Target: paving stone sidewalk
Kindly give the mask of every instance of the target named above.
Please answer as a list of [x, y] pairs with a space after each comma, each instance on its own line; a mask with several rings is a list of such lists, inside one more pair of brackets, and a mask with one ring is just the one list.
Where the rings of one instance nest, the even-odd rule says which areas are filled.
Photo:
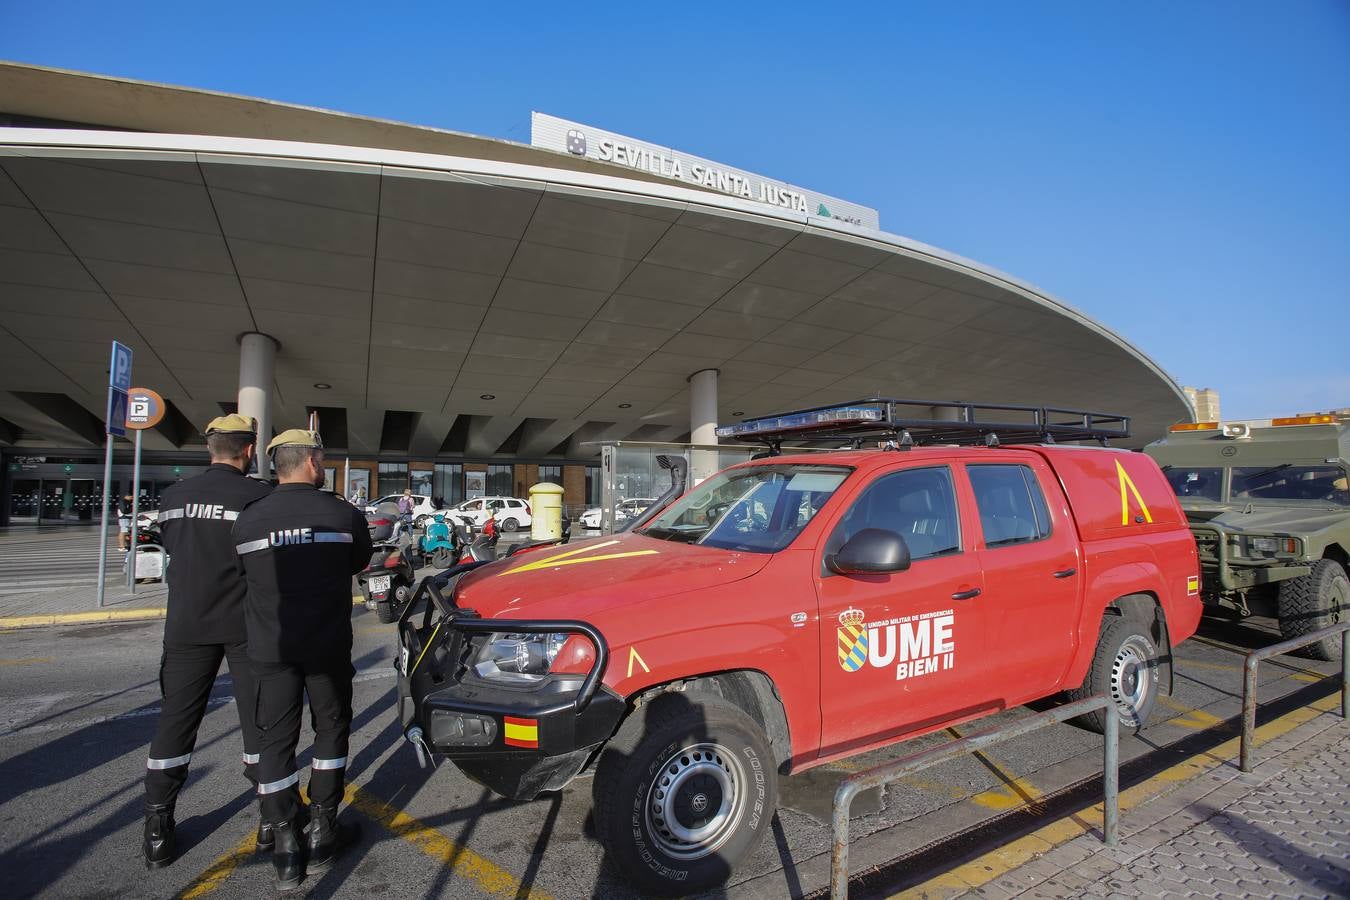
[[1232, 765], [1224, 766], [1138, 808], [1122, 812], [1122, 841], [1118, 848], [1105, 848], [1097, 835], [1084, 835], [963, 896], [993, 898], [1350, 897], [1350, 725], [1330, 712], [1259, 749], [1263, 762], [1245, 776]]

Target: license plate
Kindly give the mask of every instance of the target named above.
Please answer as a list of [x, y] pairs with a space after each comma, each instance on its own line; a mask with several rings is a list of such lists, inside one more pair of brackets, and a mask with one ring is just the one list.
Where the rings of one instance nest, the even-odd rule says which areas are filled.
[[373, 577], [369, 580], [369, 586], [372, 593], [384, 593], [389, 590], [391, 583], [391, 576], [386, 575]]

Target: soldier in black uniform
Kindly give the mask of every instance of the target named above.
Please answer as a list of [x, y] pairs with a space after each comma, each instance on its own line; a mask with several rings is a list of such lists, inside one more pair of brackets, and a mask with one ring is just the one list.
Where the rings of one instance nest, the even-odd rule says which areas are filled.
[[[317, 490], [324, 482], [322, 443], [317, 433], [294, 428], [277, 436], [268, 446], [279, 481], [274, 492], [246, 508], [234, 525], [234, 538], [247, 583], [246, 617], [250, 657], [256, 682], [256, 718], [260, 736], [259, 791], [264, 821], [275, 831], [273, 858], [280, 889], [298, 886], [307, 868], [312, 873], [328, 869], [340, 847], [352, 838], [351, 829], [340, 829], [336, 818], [344, 787], [352, 709], [351, 576], [365, 568], [372, 552], [366, 521], [358, 510], [331, 494]], [[303, 702], [307, 693], [315, 735], [309, 785], [309, 823], [302, 827], [295, 752], [300, 733]], [[306, 835], [302, 852], [300, 830]]]
[[[228, 660], [243, 740], [244, 773], [252, 779], [259, 758], [253, 718], [253, 683], [246, 647], [243, 574], [235, 553], [231, 527], [245, 505], [269, 493], [270, 485], [244, 476], [255, 452], [256, 425], [253, 419], [235, 414], [214, 419], [205, 430], [212, 463], [205, 472], [165, 489], [161, 498], [159, 521], [164, 545], [172, 560], [167, 572], [168, 604], [160, 671], [162, 698], [161, 711], [147, 761], [144, 852], [147, 865], [156, 869], [173, 861], [176, 798], [186, 779], [197, 733], [223, 657]], [[259, 843], [266, 846], [271, 834], [260, 826]]]

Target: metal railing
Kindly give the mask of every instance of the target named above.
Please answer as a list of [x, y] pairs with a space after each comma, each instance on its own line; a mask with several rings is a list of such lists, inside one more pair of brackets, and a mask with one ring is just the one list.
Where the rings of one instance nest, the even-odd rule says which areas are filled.
[[1314, 632], [1247, 653], [1245, 658], [1242, 709], [1242, 729], [1240, 743], [1240, 771], [1249, 773], [1254, 765], [1254, 737], [1257, 701], [1257, 670], [1261, 661], [1307, 645], [1337, 633], [1341, 633], [1342, 679], [1341, 688], [1342, 718], [1350, 720], [1350, 653], [1350, 622], [1343, 622]]
[[831, 869], [831, 897], [835, 900], [844, 900], [848, 893], [848, 821], [851, 804], [858, 793], [890, 783], [936, 765], [1099, 709], [1105, 711], [1103, 788], [1104, 792], [1103, 838], [1108, 847], [1118, 844], [1119, 742], [1119, 722], [1113, 702], [1101, 694], [1022, 718], [1007, 725], [979, 732], [958, 740], [859, 772], [844, 778], [836, 792], [832, 808], [833, 834]]

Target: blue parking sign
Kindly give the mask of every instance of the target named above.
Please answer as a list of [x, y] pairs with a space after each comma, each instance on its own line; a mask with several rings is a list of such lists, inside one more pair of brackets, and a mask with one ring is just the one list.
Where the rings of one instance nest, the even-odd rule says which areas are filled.
[[109, 385], [125, 393], [130, 390], [132, 373], [133, 351], [128, 347], [116, 341], [113, 341], [109, 377]]
[[125, 437], [128, 396], [128, 392], [115, 386], [110, 386], [107, 407], [106, 432], [119, 437]]

